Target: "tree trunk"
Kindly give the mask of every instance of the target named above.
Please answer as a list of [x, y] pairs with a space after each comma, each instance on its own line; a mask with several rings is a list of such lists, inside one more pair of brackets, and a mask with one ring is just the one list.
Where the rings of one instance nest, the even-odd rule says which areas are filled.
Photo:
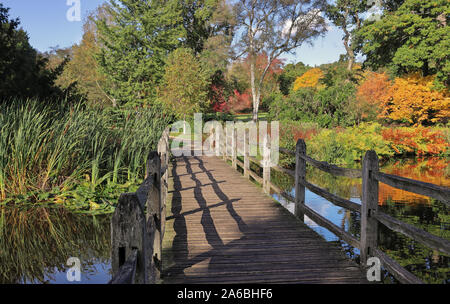
[[256, 55], [252, 53], [251, 57], [250, 68], [250, 77], [252, 95], [253, 107], [253, 111], [252, 120], [257, 123], [258, 118], [259, 98], [260, 93], [258, 88], [256, 86], [255, 73], [256, 59]]
[[350, 38], [351, 40], [350, 34], [345, 28], [344, 32], [345, 32], [344, 42], [344, 46], [346, 50], [348, 57], [348, 61], [347, 70], [350, 71], [352, 70], [355, 60], [355, 55], [351, 45]]
[[352, 70], [354, 63], [355, 60], [354, 55], [349, 57], [347, 69], [348, 71], [352, 71]]
[[254, 103], [253, 107], [253, 111], [252, 120], [253, 122], [257, 122], [258, 120], [258, 116], [259, 102], [255, 102], [257, 103]]

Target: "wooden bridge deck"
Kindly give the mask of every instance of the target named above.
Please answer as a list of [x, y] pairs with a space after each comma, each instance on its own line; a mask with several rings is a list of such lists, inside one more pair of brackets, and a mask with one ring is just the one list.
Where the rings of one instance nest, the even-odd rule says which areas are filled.
[[214, 157], [178, 157], [172, 162], [165, 234], [163, 245], [163, 283], [367, 283], [365, 276], [357, 264], [346, 257], [338, 245], [327, 242], [283, 207], [262, 192], [261, 188], [253, 184], [221, 159]]

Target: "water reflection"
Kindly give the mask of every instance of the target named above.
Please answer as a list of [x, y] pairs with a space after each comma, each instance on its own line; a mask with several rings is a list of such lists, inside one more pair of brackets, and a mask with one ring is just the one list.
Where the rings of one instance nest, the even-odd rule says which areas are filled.
[[[379, 197], [379, 203], [381, 210], [403, 221], [443, 238], [450, 239], [450, 218], [447, 207], [439, 201], [426, 197], [380, 184]], [[450, 258], [426, 247], [398, 233], [391, 231], [382, 225], [379, 225], [379, 247], [403, 266], [427, 283], [450, 283]], [[381, 166], [381, 171], [388, 173], [445, 186], [450, 186], [449, 169], [448, 162], [444, 159], [430, 158], [421, 160], [407, 159], [387, 163]], [[360, 214], [337, 206], [310, 191], [306, 191], [306, 204], [311, 208], [332, 222], [358, 238], [360, 233]], [[307, 173], [307, 180], [335, 194], [357, 203], [361, 203], [361, 180], [342, 177], [336, 177], [309, 166]], [[328, 241], [340, 243], [348, 256], [359, 262], [359, 250], [343, 242], [331, 232], [305, 217], [305, 222]], [[273, 172], [271, 177], [277, 185], [294, 196], [293, 179], [286, 175]], [[293, 213], [294, 205], [274, 193], [275, 198], [289, 210]], [[384, 282], [388, 283], [397, 282], [389, 274], [385, 273]]]
[[0, 283], [55, 283], [64, 284], [71, 283], [66, 279], [66, 272], [71, 267], [65, 264], [69, 257], [78, 257], [81, 262], [81, 281], [72, 283], [87, 284], [108, 282], [110, 278], [110, 235], [109, 216], [94, 217], [90, 216], [73, 214], [61, 208], [31, 207], [26, 208], [12, 207], [0, 207]]

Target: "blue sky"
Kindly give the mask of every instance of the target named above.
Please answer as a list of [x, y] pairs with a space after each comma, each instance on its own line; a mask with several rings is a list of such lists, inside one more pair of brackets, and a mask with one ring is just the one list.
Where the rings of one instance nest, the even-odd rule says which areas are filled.
[[[10, 13], [10, 17], [19, 17], [21, 21], [21, 26], [26, 30], [29, 35], [31, 45], [40, 51], [47, 51], [53, 46], [68, 47], [81, 41], [82, 35], [82, 28], [83, 22], [69, 22], [66, 17], [67, 11], [71, 8], [67, 4], [67, 0], [0, 0], [5, 6], [11, 8]], [[340, 54], [346, 53], [342, 43], [342, 32], [331, 26], [329, 31], [324, 38], [319, 38], [314, 41], [314, 46], [312, 47], [305, 45], [297, 49], [296, 55], [284, 55], [285, 63], [296, 62], [301, 61], [312, 66], [335, 61], [339, 59]], [[86, 17], [88, 12], [93, 10], [99, 5], [106, 1], [104, 0], [81, 0], [81, 4], [82, 20]]]

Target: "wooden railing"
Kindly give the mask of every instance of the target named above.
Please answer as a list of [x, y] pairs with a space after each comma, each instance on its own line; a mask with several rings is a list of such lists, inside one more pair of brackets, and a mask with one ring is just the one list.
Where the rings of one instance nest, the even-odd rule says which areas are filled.
[[[242, 167], [245, 177], [252, 178], [262, 186], [264, 191], [269, 194], [271, 189], [289, 201], [294, 202], [295, 206], [294, 214], [303, 221], [305, 214], [317, 224], [326, 228], [347, 243], [360, 250], [360, 265], [365, 268], [369, 257], [378, 257], [383, 267], [387, 270], [401, 283], [424, 283], [378, 248], [377, 239], [379, 222], [394, 231], [401, 233], [437, 251], [450, 255], [450, 242], [390, 216], [378, 210], [378, 193], [379, 181], [393, 187], [438, 199], [448, 206], [450, 205], [450, 188], [379, 172], [379, 162], [377, 154], [373, 151], [368, 151], [364, 157], [362, 170], [343, 168], [313, 159], [306, 154], [306, 145], [303, 139], [298, 140], [295, 152], [280, 147], [279, 151], [295, 157], [295, 171], [277, 166], [270, 166], [270, 147], [267, 140], [265, 140], [263, 157], [261, 161], [249, 156], [249, 133], [246, 129], [243, 141], [243, 152], [244, 162], [240, 161], [237, 156], [237, 132], [235, 127], [232, 132], [232, 154], [226, 152], [227, 135], [220, 148], [221, 154], [225, 160], [231, 160], [233, 168]], [[358, 239], [305, 205], [305, 188], [324, 198], [336, 205], [361, 214], [361, 230], [360, 239]], [[307, 164], [334, 175], [355, 178], [362, 178], [362, 201], [361, 205], [338, 196], [306, 181], [306, 168]], [[285, 173], [295, 178], [295, 198], [270, 182], [270, 169]], [[263, 173], [261, 177], [250, 169], [250, 161], [263, 167]]]
[[131, 284], [138, 283], [142, 284], [155, 283], [159, 281], [162, 268], [162, 242], [165, 230], [166, 206], [166, 199], [168, 191], [168, 173], [170, 153], [169, 148], [169, 128], [166, 128], [158, 144], [158, 150], [150, 153], [147, 163], [145, 180], [135, 193], [125, 193], [120, 196], [111, 223], [111, 258], [113, 277], [109, 284]]

